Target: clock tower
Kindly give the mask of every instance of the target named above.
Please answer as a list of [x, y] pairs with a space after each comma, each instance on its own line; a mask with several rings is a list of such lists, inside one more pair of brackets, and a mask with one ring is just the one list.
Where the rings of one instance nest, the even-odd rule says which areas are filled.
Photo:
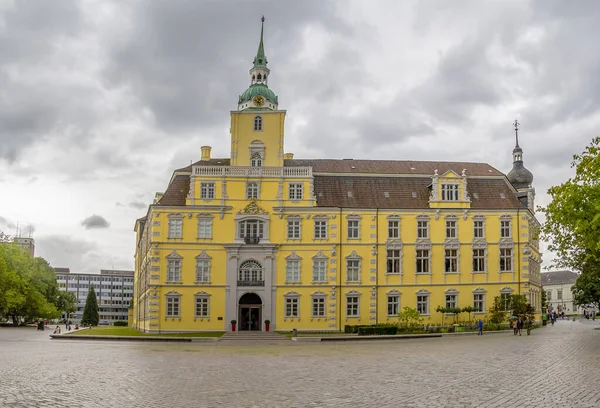
[[263, 38], [265, 17], [261, 18], [261, 29], [260, 40], [257, 53], [253, 61], [253, 66], [250, 70], [250, 86], [239, 97], [237, 110], [231, 112], [231, 166], [276, 167], [283, 166], [284, 121], [286, 112], [278, 109], [278, 96], [267, 86], [271, 71], [267, 67], [267, 59], [265, 54]]

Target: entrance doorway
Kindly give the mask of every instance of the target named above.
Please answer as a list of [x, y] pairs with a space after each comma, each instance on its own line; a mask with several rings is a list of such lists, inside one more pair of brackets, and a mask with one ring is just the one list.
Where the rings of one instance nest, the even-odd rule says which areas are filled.
[[256, 293], [246, 293], [239, 299], [239, 331], [260, 331], [262, 327], [261, 321], [262, 313], [262, 300]]

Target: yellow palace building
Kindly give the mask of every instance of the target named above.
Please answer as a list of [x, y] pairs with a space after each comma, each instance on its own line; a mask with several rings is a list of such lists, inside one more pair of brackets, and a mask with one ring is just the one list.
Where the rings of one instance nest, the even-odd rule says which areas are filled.
[[234, 319], [238, 330], [265, 330], [267, 320], [272, 330], [340, 331], [347, 325], [364, 325], [398, 321], [397, 313], [407, 306], [419, 310], [427, 324], [441, 323], [443, 316], [435, 308], [474, 306], [476, 318], [484, 318], [496, 295], [525, 294], [538, 312], [541, 308], [541, 258], [535, 232], [539, 225], [534, 214], [533, 175], [524, 167], [518, 139], [513, 154], [513, 169], [506, 175], [486, 163], [370, 160], [294, 159], [292, 153], [284, 153], [284, 127], [286, 111], [279, 109], [278, 98], [268, 85], [270, 77], [261, 31], [260, 45], [250, 72], [250, 87], [239, 96], [237, 110], [231, 112], [231, 152], [229, 158], [212, 158], [210, 147], [202, 146], [200, 161], [174, 171], [165, 193], [158, 193], [146, 216], [136, 221], [135, 275], [132, 325], [145, 332], [193, 331], [230, 331]]

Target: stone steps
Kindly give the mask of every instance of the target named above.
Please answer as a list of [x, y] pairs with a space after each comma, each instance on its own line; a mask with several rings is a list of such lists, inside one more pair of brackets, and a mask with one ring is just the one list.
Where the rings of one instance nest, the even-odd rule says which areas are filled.
[[282, 342], [286, 343], [291, 342], [288, 338], [273, 332], [257, 331], [244, 331], [240, 332], [227, 332], [220, 338], [219, 342], [224, 343], [232, 342], [241, 343], [263, 342], [267, 343], [278, 342]]

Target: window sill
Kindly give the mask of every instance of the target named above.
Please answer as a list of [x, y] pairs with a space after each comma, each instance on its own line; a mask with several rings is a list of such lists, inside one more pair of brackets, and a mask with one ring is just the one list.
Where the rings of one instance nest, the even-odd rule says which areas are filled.
[[416, 272], [415, 275], [418, 276], [431, 276], [432, 274], [433, 273], [427, 272], [428, 273], [420, 272]]
[[195, 239], [200, 240], [210, 240], [213, 238], [211, 237], [198, 237]]
[[400, 276], [404, 274], [401, 272], [386, 272], [386, 275], [389, 275]]
[[488, 272], [486, 271], [472, 271], [472, 274], [485, 274]]
[[361, 281], [346, 281], [345, 284], [361, 284]]
[[326, 319], [326, 316], [311, 316], [311, 319], [315, 319], [319, 320], [322, 319]]
[[486, 312], [482, 311], [478, 311], [480, 312], [473, 312], [472, 311], [473, 315], [482, 314], [486, 314]]
[[201, 285], [209, 285], [212, 283], [209, 281], [195, 281], [194, 284]]
[[399, 317], [398, 314], [395, 314], [391, 315], [386, 315], [387, 318], [395, 317]]
[[173, 316], [167, 315], [166, 317], [165, 315], [165, 320], [170, 318], [171, 319], [181, 319], [181, 316], [177, 315], [178, 316]]
[[328, 238], [323, 238], [315, 237], [314, 236], [313, 241], [317, 241], [321, 242], [324, 241], [328, 241]]
[[184, 238], [182, 237], [172, 237], [168, 236], [167, 239], [173, 239], [173, 240], [177, 239], [181, 240]]
[[206, 319], [206, 320], [210, 321], [210, 318], [207, 316], [194, 316], [194, 320], [198, 319], [202, 320]]
[[310, 283], [315, 284], [325, 284], [329, 283], [325, 280], [321, 281], [313, 281]]
[[287, 236], [286, 241], [301, 241], [301, 237], [288, 237]]
[[360, 316], [356, 316], [352, 315], [354, 316], [346, 316], [346, 319], [360, 319]]
[[430, 315], [429, 313], [425, 314], [420, 314], [420, 316], [427, 317], [431, 316]]
[[347, 240], [350, 241], [360, 241], [360, 237], [348, 237]]
[[509, 270], [505, 271], [499, 271], [499, 273], [514, 273], [514, 271], [512, 270]]
[[180, 281], [167, 281], [164, 283], [169, 284], [181, 284], [184, 282]]
[[452, 272], [446, 272], [445, 270], [444, 274], [457, 275], [460, 273], [458, 271]]
[[286, 281], [283, 283], [291, 285], [296, 284], [301, 284], [301, 282], [299, 281]]

